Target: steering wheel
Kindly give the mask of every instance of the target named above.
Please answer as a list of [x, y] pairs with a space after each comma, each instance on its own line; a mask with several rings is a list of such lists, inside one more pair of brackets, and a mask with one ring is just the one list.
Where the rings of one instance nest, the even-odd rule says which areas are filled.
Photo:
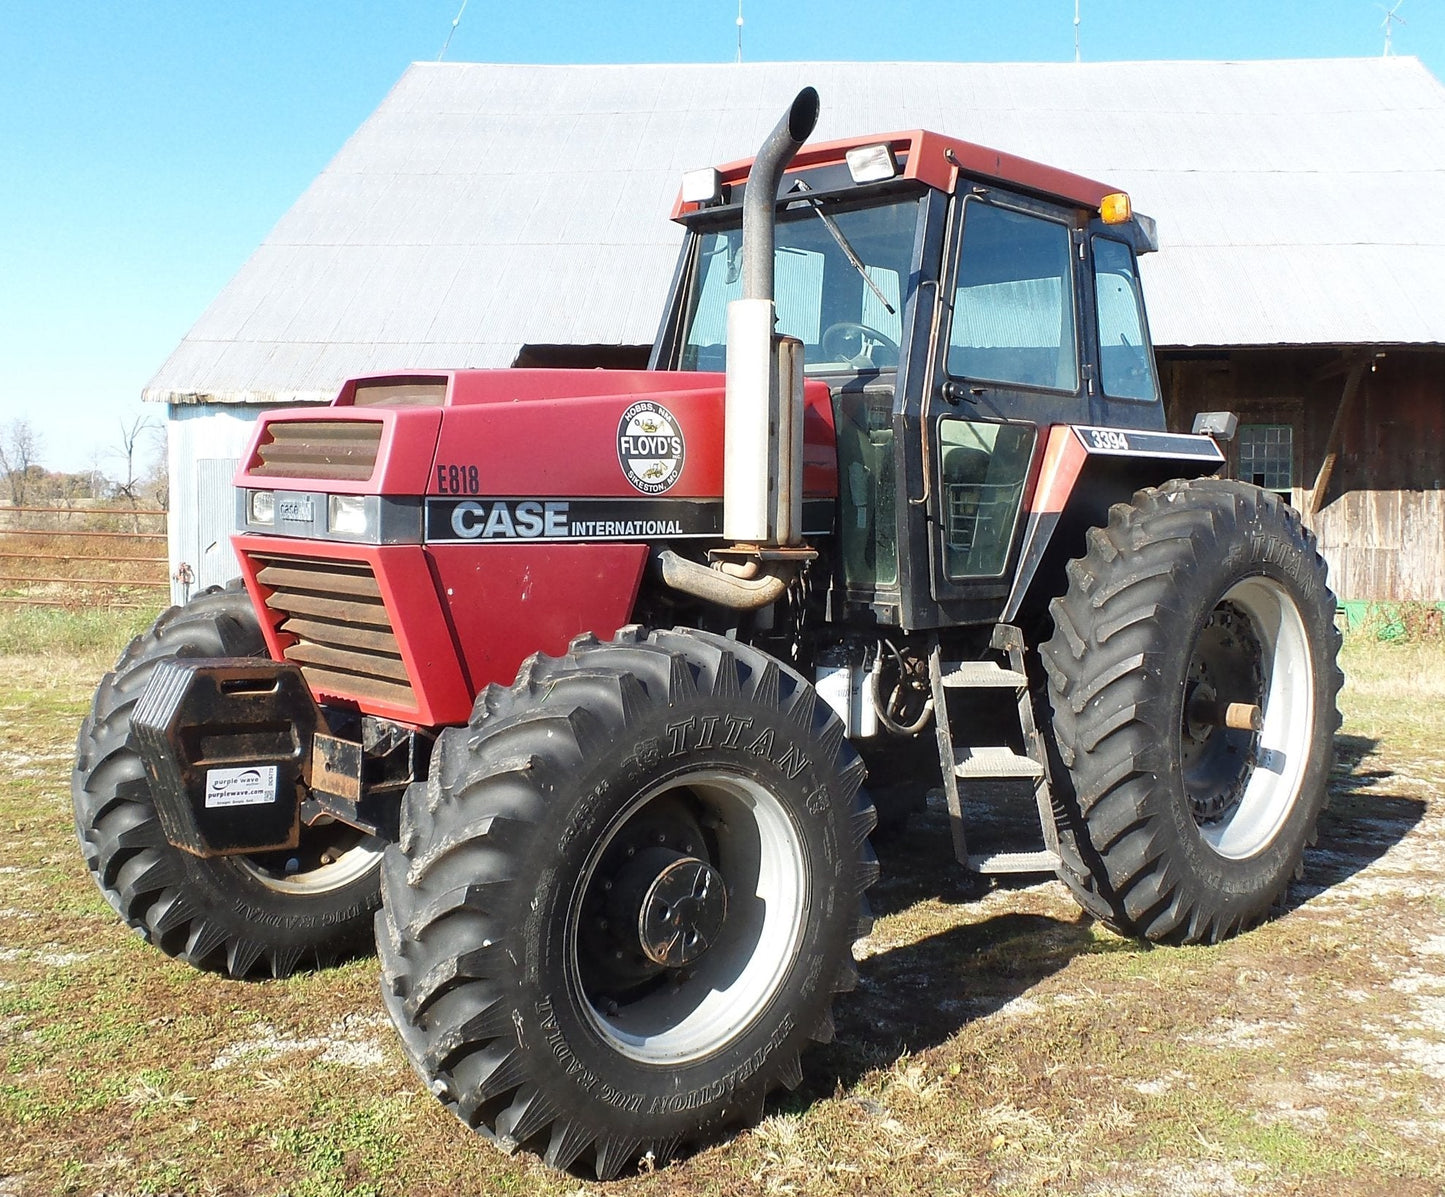
[[[876, 366], [898, 364], [899, 345], [886, 335], [870, 326], [855, 321], [841, 321], [831, 325], [823, 331], [819, 344], [824, 358], [828, 360], [845, 360], [855, 364], [864, 361]], [[893, 354], [892, 363], [874, 361], [873, 354], [875, 346], [880, 346]], [[857, 340], [856, 349], [850, 349], [849, 340]]]

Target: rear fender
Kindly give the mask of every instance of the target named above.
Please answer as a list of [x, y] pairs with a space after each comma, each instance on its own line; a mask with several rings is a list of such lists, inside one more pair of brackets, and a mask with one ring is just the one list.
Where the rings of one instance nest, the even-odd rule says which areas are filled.
[[1067, 561], [1085, 554], [1087, 529], [1107, 523], [1110, 506], [1130, 500], [1136, 491], [1175, 478], [1193, 478], [1217, 473], [1227, 460], [1215, 441], [1208, 436], [1057, 424], [1050, 428], [1026, 521], [1016, 574], [1002, 617], [1003, 623], [1028, 622], [1045, 611], [1050, 600], [1065, 590]]

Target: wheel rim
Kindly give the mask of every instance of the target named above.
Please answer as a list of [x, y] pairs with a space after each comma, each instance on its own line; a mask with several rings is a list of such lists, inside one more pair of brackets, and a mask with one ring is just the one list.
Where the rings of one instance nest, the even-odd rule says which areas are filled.
[[382, 840], [334, 819], [302, 827], [298, 848], [291, 850], [247, 855], [231, 858], [245, 871], [268, 888], [292, 896], [317, 895], [338, 890], [362, 877], [379, 865], [385, 845]]
[[[720, 771], [692, 771], [653, 788], [624, 810], [594, 850], [580, 875], [569, 928], [568, 965], [581, 1008], [590, 1025], [612, 1049], [638, 1062], [678, 1064], [722, 1050], [745, 1032], [775, 997], [798, 950], [809, 900], [805, 851], [798, 831], [779, 798], [755, 780]], [[649, 936], [658, 925], [654, 900], [666, 887], [695, 894], [710, 872], [726, 889], [725, 913], [719, 918], [715, 895], [694, 901], [683, 921], [706, 943], [691, 942], [678, 968], [666, 963]], [[638, 887], [637, 872], [657, 867], [656, 881], [642, 885], [643, 905], [634, 914], [628, 892]], [[646, 864], [647, 851], [670, 853]]]
[[[1191, 814], [1205, 843], [1220, 856], [1238, 861], [1257, 855], [1270, 845], [1290, 815], [1301, 791], [1313, 730], [1313, 670], [1304, 620], [1293, 597], [1275, 579], [1259, 576], [1238, 581], [1220, 598], [1195, 641], [1187, 673], [1181, 727], [1181, 771]], [[1226, 709], [1235, 704], [1237, 726], [1226, 725]]]

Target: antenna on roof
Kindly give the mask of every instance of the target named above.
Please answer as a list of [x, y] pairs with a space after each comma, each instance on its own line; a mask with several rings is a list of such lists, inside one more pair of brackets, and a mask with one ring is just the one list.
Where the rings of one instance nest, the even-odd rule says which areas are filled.
[[743, 53], [742, 44], [744, 20], [743, 13], [743, 0], [738, 0], [738, 14], [736, 19], [737, 37], [737, 44], [736, 61], [740, 64], [743, 60]]
[[438, 62], [442, 61], [448, 49], [453, 36], [456, 30], [459, 25], [466, 8], [468, 0], [462, 0], [461, 6], [457, 14], [452, 23], [442, 48], [437, 57]]
[[1405, 19], [1396, 15], [1404, 0], [1396, 0], [1393, 6], [1387, 9], [1381, 4], [1374, 4], [1379, 9], [1386, 14], [1380, 24], [1384, 30], [1384, 42], [1383, 57], [1393, 56], [1392, 41], [1392, 31], [1394, 23], [1407, 24]]
[[1074, 18], [1073, 22], [1074, 30], [1074, 48], [1075, 52], [1074, 59], [1075, 63], [1081, 62], [1080, 34], [1080, 26], [1081, 22], [1080, 11], [1080, 0], [1075, 0], [1074, 9]]

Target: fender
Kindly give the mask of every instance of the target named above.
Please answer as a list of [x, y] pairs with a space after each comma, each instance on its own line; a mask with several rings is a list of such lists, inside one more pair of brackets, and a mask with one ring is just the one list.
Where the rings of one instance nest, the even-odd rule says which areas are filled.
[[1021, 609], [1040, 607], [1063, 590], [1063, 568], [1069, 559], [1084, 554], [1084, 537], [1089, 527], [1104, 525], [1111, 505], [1128, 501], [1137, 490], [1175, 478], [1194, 478], [1216, 473], [1226, 464], [1226, 457], [1212, 437], [1079, 425], [1055, 425], [1049, 430], [1019, 552], [1019, 565], [1000, 621], [1013, 624]]

